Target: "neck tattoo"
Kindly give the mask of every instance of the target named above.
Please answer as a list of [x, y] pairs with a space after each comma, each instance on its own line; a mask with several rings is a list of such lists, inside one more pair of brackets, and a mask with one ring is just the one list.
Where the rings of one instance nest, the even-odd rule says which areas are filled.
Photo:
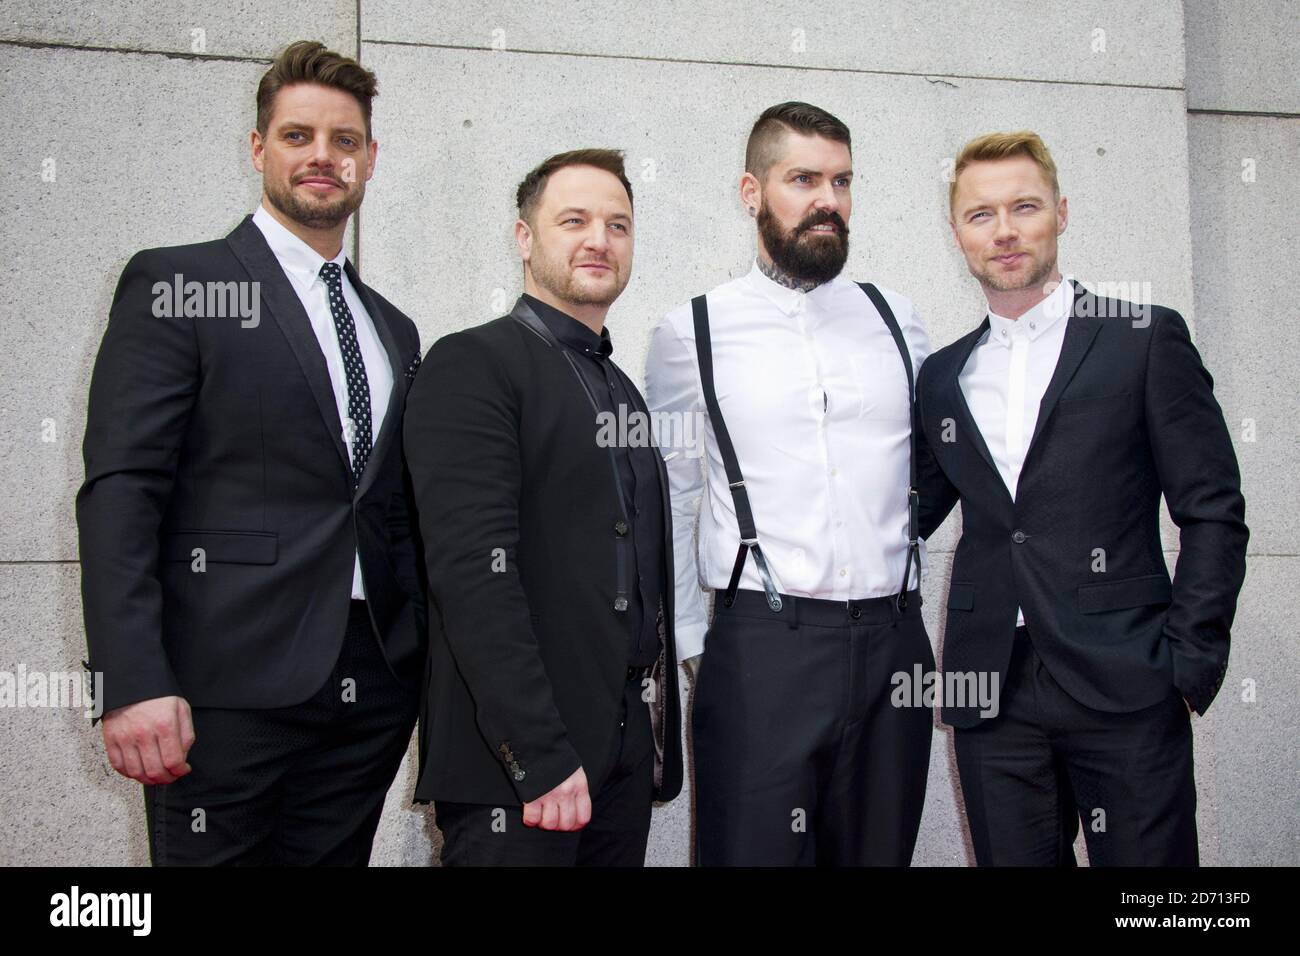
[[771, 280], [784, 287], [803, 292], [809, 292], [818, 287], [821, 283], [811, 280], [798, 278], [782, 270], [763, 256], [758, 255], [758, 264], [760, 271]]

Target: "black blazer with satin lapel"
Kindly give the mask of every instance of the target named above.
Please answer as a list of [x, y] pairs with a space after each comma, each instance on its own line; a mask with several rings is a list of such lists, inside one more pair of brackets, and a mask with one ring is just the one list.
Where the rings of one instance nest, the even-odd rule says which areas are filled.
[[[944, 671], [997, 672], [1001, 687], [1011, 653], [1017, 606], [1021, 606], [1035, 648], [1054, 679], [1081, 704], [1107, 712], [1130, 712], [1160, 702], [1175, 686], [1201, 714], [1215, 697], [1226, 671], [1230, 629], [1244, 576], [1247, 532], [1235, 453], [1208, 375], [1180, 314], [1160, 306], [1145, 307], [1095, 296], [1078, 284], [1058, 363], [1045, 393], [1013, 501], [978, 430], [957, 380], [990, 321], [926, 359], [918, 380], [922, 536], [930, 535], [960, 496], [963, 532], [954, 556], [943, 657]], [[1180, 554], [1171, 586], [1158, 531], [1161, 494], [1180, 530]], [[978, 724], [978, 708], [945, 704], [943, 720], [959, 728]]]
[[[626, 677], [634, 623], [615, 607], [620, 548], [630, 543], [616, 530], [623, 520], [613, 450], [598, 446], [596, 411], [577, 372], [534, 311], [521, 298], [508, 316], [441, 338], [429, 351], [408, 397], [404, 442], [426, 554], [430, 596], [429, 668], [420, 724], [421, 768], [415, 798], [484, 804], [534, 801], [583, 766], [592, 794], [598, 790], [608, 771]], [[664, 514], [665, 589], [660, 618], [662, 648], [649, 706], [656, 745], [656, 799], [671, 800], [681, 789], [680, 711], [673, 632], [672, 537], [666, 468], [658, 467]], [[639, 411], [647, 411], [637, 388], [619, 371]]]
[[[83, 600], [91, 669], [104, 673], [101, 693], [105, 711], [144, 699], [178, 693], [196, 707], [271, 708], [302, 702], [319, 688], [336, 662], [347, 620], [355, 556], [359, 552], [372, 623], [394, 673], [415, 688], [422, 659], [425, 610], [402, 462], [401, 426], [409, 366], [419, 355], [418, 333], [410, 319], [362, 283], [349, 262], [346, 271], [373, 321], [392, 368], [394, 387], [366, 469], [355, 495], [338, 412], [325, 360], [300, 301], [251, 216], [221, 241], [142, 251], [130, 260], [119, 281], [92, 378], [83, 451], [87, 476], [77, 496]], [[185, 283], [260, 283], [260, 314], [256, 323], [244, 317], [156, 316], [155, 283], [171, 287], [179, 274]]]

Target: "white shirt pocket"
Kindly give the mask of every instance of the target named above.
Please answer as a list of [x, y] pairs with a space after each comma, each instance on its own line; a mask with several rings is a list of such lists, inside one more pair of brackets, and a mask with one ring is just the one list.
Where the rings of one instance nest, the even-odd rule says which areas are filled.
[[901, 357], [896, 348], [888, 351], [879, 350], [849, 354], [849, 360], [852, 378], [859, 397], [861, 418], [896, 421], [909, 421], [909, 396], [907, 380]]

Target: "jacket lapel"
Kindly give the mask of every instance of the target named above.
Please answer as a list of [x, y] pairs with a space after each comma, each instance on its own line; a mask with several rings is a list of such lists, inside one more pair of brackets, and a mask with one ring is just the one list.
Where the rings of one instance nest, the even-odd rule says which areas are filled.
[[987, 313], [982, 323], [976, 330], [968, 335], [963, 345], [956, 355], [948, 382], [950, 400], [957, 409], [959, 436], [969, 436], [976, 450], [992, 471], [999, 487], [1005, 488], [1005, 484], [970, 409], [960, 386], [959, 377], [969, 360], [974, 349], [991, 325]]
[[392, 385], [383, 423], [379, 433], [374, 439], [371, 453], [356, 492], [356, 500], [364, 495], [374, 482], [379, 468], [375, 463], [382, 461], [402, 418], [405, 395], [403, 386], [405, 369], [399, 347], [385, 315], [372, 293], [361, 281], [350, 260], [345, 260], [345, 271], [368, 314], [386, 353], [392, 372]]
[[249, 215], [226, 238], [227, 243], [253, 280], [259, 283], [262, 300], [282, 331], [302, 369], [347, 476], [351, 476], [351, 463], [342, 437], [343, 429], [324, 357], [301, 302], [260, 230]]
[[1078, 369], [1101, 327], [1101, 321], [1091, 317], [1094, 313], [1092, 294], [1076, 283], [1074, 287], [1075, 294], [1058, 361], [1051, 379], [1041, 401], [1033, 435], [1027, 448], [1022, 471], [1028, 466], [1035, 444], [1042, 432], [1062, 393]]
[[519, 321], [537, 335], [550, 347], [559, 348], [559, 343], [549, 329], [527, 302], [521, 296], [516, 302], [510, 314], [514, 318]]

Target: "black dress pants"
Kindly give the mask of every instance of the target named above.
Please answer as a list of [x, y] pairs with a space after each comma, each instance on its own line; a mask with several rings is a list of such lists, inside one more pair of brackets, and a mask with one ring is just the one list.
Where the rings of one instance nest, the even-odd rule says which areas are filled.
[[435, 817], [444, 840], [441, 858], [443, 866], [563, 866], [644, 867], [653, 799], [654, 746], [648, 705], [643, 699], [643, 668], [629, 674], [618, 714], [619, 731], [615, 734], [610, 769], [603, 781], [590, 781], [593, 817], [584, 828], [574, 831], [545, 830], [523, 824], [521, 803], [509, 803], [498, 806], [435, 800]]
[[154, 865], [367, 865], [387, 790], [408, 747], [417, 714], [418, 693], [402, 687], [390, 670], [372, 630], [365, 602], [353, 600], [339, 657], [324, 685], [307, 701], [286, 708], [255, 709], [192, 708], [196, 738], [187, 758], [193, 770], [170, 785], [144, 786], [151, 858]]
[[761, 593], [740, 590], [732, 607], [724, 607], [720, 595], [699, 671], [692, 719], [697, 796], [697, 857], [701, 866], [909, 865], [924, 804], [933, 722], [931, 707], [892, 705], [893, 675], [912, 675], [914, 664], [932, 672], [935, 659], [921, 617], [919, 592], [909, 592], [907, 608], [900, 613], [891, 597], [849, 602], [783, 597], [783, 610], [772, 613]]
[[1112, 713], [1093, 710], [1075, 701], [1057, 684], [1036, 653], [1027, 628], [1018, 628], [997, 715], [970, 729], [955, 729], [954, 741], [965, 806], [978, 866], [1076, 866], [1073, 845], [1081, 820], [1091, 866], [1196, 866], [1198, 862], [1191, 727], [1186, 705], [1175, 687], [1162, 702], [1132, 713]]

